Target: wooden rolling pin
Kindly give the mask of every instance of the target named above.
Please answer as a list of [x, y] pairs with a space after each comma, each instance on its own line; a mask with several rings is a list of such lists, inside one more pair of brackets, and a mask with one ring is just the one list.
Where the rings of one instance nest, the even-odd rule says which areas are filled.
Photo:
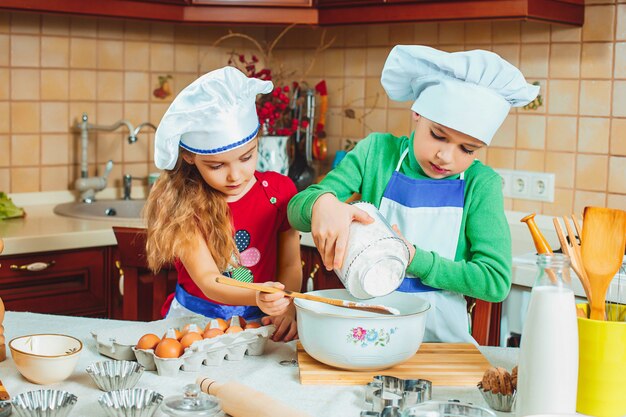
[[223, 383], [219, 383], [214, 380], [207, 378], [199, 377], [196, 382], [200, 387], [203, 392], [213, 395], [220, 399], [222, 409], [228, 414], [233, 417], [310, 417], [309, 414], [293, 408], [267, 395], [238, 382], [231, 381]]

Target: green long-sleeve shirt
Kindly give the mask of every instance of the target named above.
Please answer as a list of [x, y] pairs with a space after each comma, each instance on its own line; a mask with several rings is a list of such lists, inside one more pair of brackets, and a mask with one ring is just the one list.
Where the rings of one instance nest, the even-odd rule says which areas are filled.
[[[440, 257], [436, 252], [426, 251], [416, 247], [416, 253], [408, 268], [410, 273], [421, 278], [423, 283], [430, 286], [493, 302], [502, 301], [509, 293], [511, 282], [511, 241], [509, 228], [504, 212], [501, 179], [495, 171], [476, 160], [465, 172], [465, 191], [463, 213], [460, 234], [454, 261]], [[345, 201], [355, 192], [361, 194], [362, 199], [379, 207], [386, 186], [404, 150], [408, 147], [412, 148], [413, 138], [395, 136], [382, 133], [373, 133], [363, 140], [318, 184], [314, 184], [293, 197], [288, 206], [289, 221], [294, 228], [306, 232], [311, 230], [312, 207], [319, 196], [325, 193], [332, 193], [341, 201]], [[410, 150], [399, 171], [414, 179], [433, 179], [426, 176]], [[459, 179], [458, 175], [440, 180]]]

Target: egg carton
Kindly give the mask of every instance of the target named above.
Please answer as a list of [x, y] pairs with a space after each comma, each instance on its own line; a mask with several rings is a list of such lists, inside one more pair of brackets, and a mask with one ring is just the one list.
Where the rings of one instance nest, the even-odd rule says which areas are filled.
[[97, 343], [98, 352], [103, 355], [118, 360], [136, 360], [148, 371], [156, 370], [159, 375], [170, 376], [175, 376], [179, 370], [188, 371], [198, 371], [203, 364], [209, 366], [218, 366], [225, 360], [241, 360], [246, 355], [257, 356], [263, 353], [268, 339], [275, 330], [275, 326], [271, 325], [250, 329], [237, 333], [226, 334], [209, 339], [200, 340], [195, 342], [185, 350], [182, 356], [178, 358], [160, 358], [155, 355], [153, 349], [137, 349], [135, 345], [141, 336], [148, 333], [153, 333], [161, 337], [169, 328], [181, 328], [186, 324], [194, 324], [203, 329], [210, 320], [196, 316], [190, 316], [143, 323], [112, 329], [107, 329], [91, 332]]

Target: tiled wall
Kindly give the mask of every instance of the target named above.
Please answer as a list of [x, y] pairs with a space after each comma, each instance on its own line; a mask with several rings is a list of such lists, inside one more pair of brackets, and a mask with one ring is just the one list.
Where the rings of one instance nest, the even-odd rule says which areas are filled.
[[[329, 112], [327, 120], [330, 157], [350, 139], [359, 139], [372, 130], [408, 134], [411, 128], [410, 103], [389, 102], [380, 86], [379, 77], [385, 57], [393, 44], [421, 43], [452, 51], [479, 48], [495, 51], [520, 68], [529, 81], [540, 81], [544, 105], [536, 110], [513, 110], [489, 148], [477, 157], [495, 168], [556, 172], [555, 203], [507, 200], [507, 209], [556, 215], [580, 212], [586, 204], [626, 209], [626, 4], [607, 1], [588, 1], [583, 28], [528, 22], [459, 22], [355, 26], [330, 28], [326, 37], [336, 37], [332, 46], [312, 60], [322, 35], [322, 29], [295, 28], [277, 44], [274, 63], [281, 63], [298, 78], [312, 62], [306, 78], [311, 84], [325, 78], [329, 88]], [[92, 121], [104, 125], [125, 117], [135, 124], [148, 120], [156, 124], [172, 99], [162, 100], [151, 96], [159, 75], [172, 74], [175, 93], [200, 74], [227, 63], [229, 51], [252, 52], [255, 48], [242, 39], [218, 48], [210, 46], [230, 28], [204, 26], [200, 27], [108, 19], [94, 19], [22, 13], [0, 13], [0, 190], [15, 192], [69, 189], [78, 171], [78, 136], [69, 129], [84, 110]], [[112, 175], [118, 182], [123, 174], [145, 175], [152, 170], [152, 134], [141, 134], [137, 143], [129, 145], [122, 134], [96, 133], [90, 135], [90, 169], [92, 174], [111, 158], [116, 163]], [[272, 41], [281, 28], [231, 28], [260, 40]], [[346, 108], [354, 109], [357, 118], [344, 117]]]

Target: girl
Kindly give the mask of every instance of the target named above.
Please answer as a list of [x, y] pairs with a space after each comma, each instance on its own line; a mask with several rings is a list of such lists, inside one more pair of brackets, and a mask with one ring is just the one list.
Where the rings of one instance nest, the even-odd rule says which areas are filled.
[[327, 269], [340, 268], [345, 254], [349, 226], [352, 221], [368, 223], [373, 220], [364, 212], [343, 202], [355, 192], [361, 193], [362, 199], [375, 204], [400, 235], [401, 230], [411, 251], [411, 261], [399, 291], [418, 293], [430, 302], [424, 341], [473, 342], [469, 332], [465, 295], [496, 302], [506, 298], [511, 284], [511, 247], [510, 234], [504, 212], [501, 180], [497, 173], [474, 158], [475, 152], [488, 145], [512, 106], [524, 106], [538, 95], [538, 87], [528, 84], [519, 70], [494, 53], [480, 50], [449, 53], [422, 46], [395, 46], [384, 65], [381, 82], [390, 98], [397, 101], [411, 100], [415, 130], [410, 137], [396, 137], [390, 134], [374, 133], [361, 141], [323, 181], [296, 195], [289, 204], [288, 211], [290, 223], [302, 231], [310, 231]]
[[[273, 322], [277, 327], [272, 339], [288, 341], [296, 337], [295, 309], [288, 299], [280, 294], [266, 294], [219, 284], [214, 279], [223, 274], [242, 281], [254, 282], [299, 291], [302, 278], [299, 247], [299, 233], [288, 224], [286, 213], [287, 202], [297, 192], [292, 182], [286, 177], [274, 172], [256, 173], [258, 120], [255, 104], [256, 94], [272, 92], [273, 83], [247, 77], [234, 67], [226, 67], [204, 75], [185, 88], [175, 99], [163, 117], [155, 136], [155, 165], [164, 171], [150, 192], [145, 211], [148, 229], [147, 256], [150, 268], [157, 272], [164, 264], [173, 262], [178, 272], [178, 281], [175, 293], [169, 296], [162, 310], [167, 317], [178, 317], [194, 313], [227, 319], [236, 314], [247, 320], [262, 319], [264, 325]], [[262, 317], [265, 312], [273, 317]]]

